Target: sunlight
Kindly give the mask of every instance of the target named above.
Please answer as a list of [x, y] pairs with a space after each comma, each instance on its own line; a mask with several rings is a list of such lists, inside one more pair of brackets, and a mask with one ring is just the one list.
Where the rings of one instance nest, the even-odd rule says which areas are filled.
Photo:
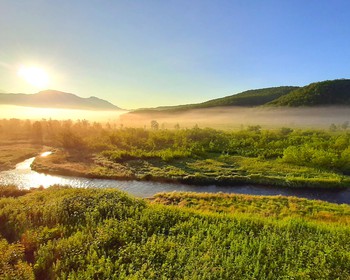
[[44, 157], [45, 157], [53, 153], [50, 151], [46, 151], [48, 152], [44, 152], [39, 156]]
[[33, 86], [39, 89], [43, 89], [47, 88], [49, 82], [49, 78], [47, 72], [41, 68], [32, 66], [25, 66], [21, 65], [18, 71], [18, 75], [27, 82]]

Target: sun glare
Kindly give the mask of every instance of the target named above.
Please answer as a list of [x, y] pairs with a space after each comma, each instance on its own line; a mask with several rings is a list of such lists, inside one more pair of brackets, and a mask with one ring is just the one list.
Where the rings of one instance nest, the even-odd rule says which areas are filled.
[[41, 68], [30, 66], [31, 67], [24, 66], [20, 66], [19, 70], [18, 71], [18, 75], [27, 82], [33, 86], [40, 89], [44, 89], [48, 86], [49, 80], [48, 73], [47, 75], [46, 71]]

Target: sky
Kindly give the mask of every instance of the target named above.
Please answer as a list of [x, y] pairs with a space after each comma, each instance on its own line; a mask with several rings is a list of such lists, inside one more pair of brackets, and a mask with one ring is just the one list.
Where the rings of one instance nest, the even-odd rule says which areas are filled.
[[125, 109], [196, 103], [230, 95], [251, 89], [288, 85], [301, 86], [318, 81], [342, 78], [349, 78], [350, 52], [350, 1], [330, 0], [226, 0], [143, 1], [139, 0], [0, 0], [0, 93], [34, 93], [41, 90], [18, 75], [20, 67], [36, 67], [48, 74], [47, 88], [73, 93], [83, 97], [97, 96]]

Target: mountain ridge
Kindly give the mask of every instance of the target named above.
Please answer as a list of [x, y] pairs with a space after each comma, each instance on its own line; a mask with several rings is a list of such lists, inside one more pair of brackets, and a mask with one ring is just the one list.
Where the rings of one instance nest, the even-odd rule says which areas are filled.
[[122, 110], [122, 109], [107, 101], [94, 96], [83, 98], [71, 93], [64, 92], [56, 90], [46, 90], [36, 93], [32, 94], [16, 93], [0, 93], [0, 104], [14, 105], [27, 107], [52, 108], [77, 109], [88, 110]]

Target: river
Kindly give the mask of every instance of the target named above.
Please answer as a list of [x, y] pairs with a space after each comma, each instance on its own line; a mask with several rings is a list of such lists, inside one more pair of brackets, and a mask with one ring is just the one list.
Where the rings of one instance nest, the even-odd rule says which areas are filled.
[[[153, 182], [145, 181], [127, 181], [103, 179], [91, 179], [79, 177], [73, 177], [52, 175], [48, 175], [31, 170], [31, 165], [35, 157], [26, 160], [16, 165], [16, 169], [0, 172], [0, 185], [7, 185], [11, 184], [16, 185], [21, 188], [34, 188], [39, 186], [48, 187], [55, 184], [64, 185], [69, 185], [73, 187], [82, 188], [96, 187], [97, 188], [116, 188], [139, 197], [150, 197], [157, 193], [162, 192], [182, 191], [183, 192], [200, 192], [217, 193], [217, 192], [230, 193], [260, 195], [274, 195], [293, 196], [311, 199], [317, 199], [335, 203], [343, 203], [350, 204], [350, 188], [333, 190], [327, 189], [288, 188], [284, 187], [273, 187], [248, 185], [236, 186], [218, 186], [214, 185], [204, 186], [195, 186], [182, 184]], [[47, 152], [41, 156], [47, 156], [51, 153]]]

